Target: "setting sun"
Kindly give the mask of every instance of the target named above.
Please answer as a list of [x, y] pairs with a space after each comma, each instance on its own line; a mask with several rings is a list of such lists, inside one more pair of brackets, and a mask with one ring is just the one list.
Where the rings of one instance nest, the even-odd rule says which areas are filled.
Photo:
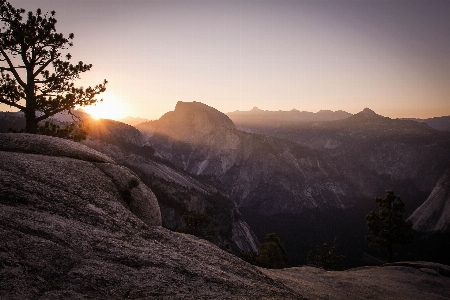
[[98, 118], [117, 120], [126, 116], [127, 114], [127, 109], [123, 101], [115, 96], [110, 94], [106, 93], [102, 95], [103, 101], [98, 103], [94, 105], [83, 107], [83, 109], [95, 119], [100, 119]]

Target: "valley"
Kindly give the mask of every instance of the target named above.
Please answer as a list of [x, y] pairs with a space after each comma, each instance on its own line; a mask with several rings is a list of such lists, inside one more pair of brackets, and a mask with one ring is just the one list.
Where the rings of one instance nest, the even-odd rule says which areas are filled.
[[[450, 133], [433, 129], [426, 124], [410, 120], [391, 119], [378, 115], [369, 109], [348, 117], [343, 111], [337, 114], [318, 112], [318, 116], [332, 118], [320, 121], [291, 121], [279, 123], [279, 112], [266, 124], [258, 111], [258, 119], [244, 122], [232, 119], [213, 108], [198, 102], [179, 102], [174, 111], [169, 112], [158, 120], [141, 123], [134, 127], [110, 120], [89, 121], [90, 135], [84, 144], [110, 156], [119, 163], [130, 168], [155, 192], [161, 209], [163, 226], [174, 231], [183, 224], [182, 216], [195, 210], [211, 215], [219, 233], [209, 241], [232, 253], [256, 251], [267, 232], [276, 232], [290, 255], [288, 266], [306, 265], [307, 252], [323, 242], [335, 244], [345, 257], [346, 268], [374, 263], [367, 259], [368, 255], [383, 260], [383, 254], [368, 247], [364, 239], [367, 232], [364, 216], [377, 208], [373, 197], [383, 195], [386, 189], [392, 189], [406, 201], [406, 216], [411, 215], [427, 198], [443, 173], [447, 170], [450, 163]], [[410, 259], [420, 259], [425, 253], [414, 253], [400, 247], [396, 255]], [[417, 241], [415, 248], [424, 248]], [[444, 255], [438, 262], [447, 262]], [[435, 242], [438, 252], [442, 246]], [[286, 112], [299, 116], [300, 112]], [[315, 117], [311, 112], [309, 118]]]
[[385, 118], [368, 109], [345, 119], [319, 122], [299, 122], [276, 126], [256, 124], [235, 125], [227, 116], [201, 103], [178, 103], [174, 111], [168, 113], [159, 120], [136, 125], [156, 152], [179, 168], [196, 175], [209, 176], [236, 202], [245, 219], [261, 240], [267, 232], [276, 232], [282, 239], [291, 255], [288, 265], [293, 266], [306, 263], [306, 252], [322, 242], [335, 243], [347, 258], [349, 266], [364, 265], [364, 253], [378, 254], [367, 247], [364, 239], [366, 232], [364, 215], [377, 208], [373, 200], [375, 196], [382, 196], [386, 189], [392, 189], [406, 200], [406, 214], [410, 215], [425, 201], [439, 178], [450, 165], [450, 133], [433, 129], [425, 124], [412, 121]]

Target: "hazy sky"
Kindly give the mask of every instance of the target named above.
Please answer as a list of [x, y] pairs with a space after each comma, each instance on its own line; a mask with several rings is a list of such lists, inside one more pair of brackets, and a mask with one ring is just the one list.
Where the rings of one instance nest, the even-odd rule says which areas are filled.
[[[296, 109], [316, 112], [322, 109], [347, 111], [355, 114], [367, 106], [382, 115], [393, 117], [428, 117], [450, 115], [450, 1], [340, 0], [282, 1], [223, 1], [219, 0], [181, 1], [46, 0], [11, 0], [13, 6], [35, 11], [37, 7], [56, 11], [57, 30], [67, 35], [71, 32], [75, 33], [74, 46], [70, 50], [74, 60], [93, 64], [92, 70], [84, 75], [77, 85], [93, 85], [105, 79], [109, 81], [102, 106], [106, 116], [119, 117], [126, 115], [155, 119], [174, 108], [177, 101], [199, 101], [214, 107], [221, 111], [248, 110], [256, 106], [264, 110], [287, 110]], [[0, 106], [3, 111], [8, 107]]]

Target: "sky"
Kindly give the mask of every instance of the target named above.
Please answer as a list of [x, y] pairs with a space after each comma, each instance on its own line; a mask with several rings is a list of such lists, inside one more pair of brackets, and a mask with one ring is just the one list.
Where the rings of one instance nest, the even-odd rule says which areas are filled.
[[[393, 118], [426, 118], [450, 114], [450, 1], [420, 0], [281, 0], [274, 1], [252, 0], [202, 0], [198, 1], [154, 0], [10, 0], [11, 5], [34, 11], [39, 7], [44, 11], [56, 10], [57, 31], [64, 34], [75, 33], [74, 46], [70, 49], [74, 62], [80, 61], [93, 64], [91, 71], [84, 73], [75, 85], [87, 87], [108, 80], [107, 90], [101, 97], [105, 100], [94, 108], [86, 107], [87, 111], [101, 117], [117, 119], [128, 115], [150, 119], [157, 119], [166, 112], [174, 110], [177, 101], [199, 101], [226, 113], [237, 110], [245, 111], [257, 107], [264, 110], [287, 110], [296, 109], [301, 111], [338, 110], [356, 113], [368, 107], [379, 114]], [[0, 110], [10, 110], [8, 106], [0, 105]]]

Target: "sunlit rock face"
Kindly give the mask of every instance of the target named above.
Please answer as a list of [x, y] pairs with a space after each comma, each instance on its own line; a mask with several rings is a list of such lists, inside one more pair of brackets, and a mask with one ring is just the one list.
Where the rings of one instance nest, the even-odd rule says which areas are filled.
[[450, 233], [450, 167], [442, 176], [435, 186], [427, 200], [408, 218], [413, 222], [413, 229], [417, 231], [426, 233], [443, 232]]
[[[0, 299], [171, 299], [228, 298], [251, 299], [273, 298], [280, 299], [301, 299], [300, 295], [267, 277], [252, 266], [206, 241], [187, 235], [171, 232], [159, 226], [161, 222], [159, 207], [151, 190], [130, 170], [117, 164], [110, 158], [83, 145], [52, 137], [23, 134], [0, 134], [0, 264], [1, 268]], [[133, 177], [139, 183], [130, 189], [128, 184]], [[130, 193], [123, 193], [128, 188]]]
[[156, 121], [140, 124], [137, 128], [149, 137], [148, 141], [157, 153], [177, 166], [193, 174], [213, 176], [219, 179], [231, 197], [237, 202], [239, 207], [251, 207], [263, 215], [299, 212], [306, 208], [322, 208], [326, 207], [343, 208], [353, 205], [345, 196], [349, 189], [339, 176], [339, 171], [321, 155], [291, 142], [274, 138], [237, 131], [234, 125], [227, 116], [208, 106], [197, 102], [189, 103], [179, 102], [174, 111], [168, 113]]
[[231, 229], [244, 222], [234, 202], [227, 197], [217, 195], [218, 189], [202, 182], [194, 178], [185, 172], [181, 172], [155, 154], [152, 148], [146, 144], [143, 136], [140, 131], [133, 127], [123, 123], [110, 120], [94, 120], [89, 123], [90, 133], [87, 139], [82, 143], [112, 157], [117, 163], [128, 167], [140, 175], [141, 179], [155, 191], [159, 192], [158, 201], [161, 210], [162, 224], [166, 229], [177, 230], [180, 226], [184, 226], [182, 215], [193, 211], [206, 213], [212, 217], [218, 233], [212, 242], [223, 249], [236, 253], [240, 251], [252, 252], [257, 250], [259, 243], [253, 232], [246, 235], [234, 235]]
[[[156, 122], [149, 122], [138, 125], [137, 128], [148, 135], [154, 135], [163, 139], [159, 146], [165, 148], [164, 157], [177, 162], [183, 169], [195, 174], [205, 174], [222, 175], [232, 167], [236, 160], [240, 146], [240, 137], [232, 121], [225, 115], [213, 108], [198, 102], [185, 103], [180, 101], [176, 106], [175, 111], [169, 112], [164, 115]], [[164, 143], [164, 139], [168, 139], [169, 143]], [[173, 147], [178, 149], [171, 149]]]

